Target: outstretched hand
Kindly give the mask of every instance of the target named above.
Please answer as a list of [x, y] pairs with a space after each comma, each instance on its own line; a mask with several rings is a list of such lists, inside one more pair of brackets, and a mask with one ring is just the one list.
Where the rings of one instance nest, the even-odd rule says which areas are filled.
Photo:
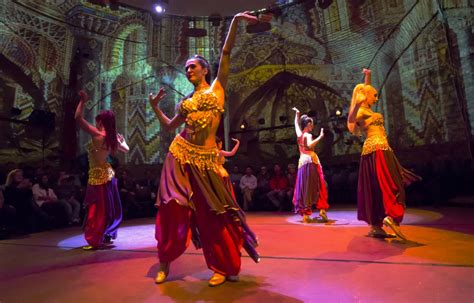
[[153, 108], [157, 106], [160, 101], [166, 96], [166, 92], [165, 92], [164, 88], [160, 88], [160, 89], [157, 95], [153, 96], [153, 95], [151, 92], [149, 95], [149, 102], [150, 104]]
[[369, 69], [363, 68], [362, 74], [363, 73], [365, 75], [370, 75], [371, 74], [371, 70]]
[[88, 101], [89, 98], [87, 94], [84, 90], [80, 90], [82, 91], [79, 91], [78, 95], [80, 96], [80, 100], [81, 102], [85, 102]]
[[300, 114], [300, 111], [295, 107], [293, 107], [292, 110], [293, 110], [297, 113], [295, 114]]
[[324, 137], [324, 128], [321, 128], [320, 135], [321, 138]]
[[235, 138], [231, 138], [234, 142], [239, 143], [240, 141], [239, 140]]
[[252, 12], [248, 11], [244, 11], [246, 12], [239, 13], [234, 16], [237, 20], [243, 20], [251, 24], [255, 24], [259, 22], [270, 22], [271, 18], [272, 20], [272, 15], [270, 14], [259, 14], [258, 16], [252, 15]]

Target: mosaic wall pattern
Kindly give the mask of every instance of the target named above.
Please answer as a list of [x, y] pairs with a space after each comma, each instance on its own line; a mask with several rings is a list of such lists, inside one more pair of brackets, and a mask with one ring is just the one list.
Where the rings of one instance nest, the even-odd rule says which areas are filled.
[[[261, 162], [268, 162], [277, 157], [294, 158], [297, 153], [294, 135], [292, 106], [296, 106], [304, 112], [315, 111], [317, 125], [326, 129], [326, 139], [319, 146], [321, 155], [329, 159], [359, 154], [361, 139], [350, 135], [345, 129], [345, 118], [353, 86], [362, 81], [361, 68], [369, 66], [373, 71], [373, 85], [381, 91], [381, 98], [376, 110], [384, 114], [391, 144], [396, 150], [405, 151], [420, 147], [452, 145], [462, 147], [461, 158], [468, 154], [467, 143], [474, 135], [474, 86], [469, 51], [473, 41], [472, 32], [473, 8], [469, 1], [401, 0], [380, 1], [364, 0], [360, 1], [335, 1], [326, 9], [321, 9], [315, 0], [285, 7], [274, 17], [271, 31], [249, 35], [241, 25], [232, 58], [231, 73], [227, 89], [228, 111], [225, 118], [232, 136], [240, 137], [243, 143], [239, 155], [244, 161], [249, 153], [258, 154]], [[13, 104], [23, 110], [20, 119], [26, 119], [33, 108], [41, 108], [57, 113], [57, 126], [64, 124], [68, 102], [74, 102], [72, 89], [85, 88], [93, 100], [88, 105], [87, 119], [91, 120], [101, 109], [111, 109], [116, 113], [118, 130], [126, 136], [132, 151], [121, 160], [131, 164], [149, 164], [162, 162], [173, 135], [162, 130], [147, 101], [149, 93], [164, 87], [168, 94], [161, 107], [170, 116], [174, 115], [175, 105], [193, 89], [185, 78], [183, 67], [187, 58], [197, 52], [208, 56], [212, 66], [216, 65], [230, 20], [226, 19], [217, 26], [213, 26], [204, 18], [197, 18], [195, 22], [180, 17], [155, 19], [148, 13], [127, 8], [115, 11], [80, 0], [57, 1], [34, 11], [25, 7], [0, 0], [0, 18], [11, 26], [0, 28], [2, 54], [29, 78], [41, 97], [33, 97], [19, 85], [12, 85], [16, 91]], [[187, 28], [195, 26], [208, 30], [207, 37], [193, 38], [185, 36]], [[247, 129], [272, 128], [268, 130], [239, 133], [242, 121], [248, 124]], [[79, 132], [79, 154], [88, 137]], [[68, 86], [71, 73], [77, 78], [76, 86]], [[55, 133], [57, 146], [61, 135], [59, 126]], [[37, 5], [40, 1], [30, 0], [25, 2]], [[342, 119], [334, 114], [341, 109]], [[77, 71], [70, 63], [78, 63]]]

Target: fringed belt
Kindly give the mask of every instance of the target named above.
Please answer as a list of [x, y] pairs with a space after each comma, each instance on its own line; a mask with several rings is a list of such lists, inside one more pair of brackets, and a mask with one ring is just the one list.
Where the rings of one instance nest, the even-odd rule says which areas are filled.
[[364, 143], [362, 151], [362, 155], [366, 155], [376, 151], [377, 150], [385, 150], [392, 151], [392, 150], [388, 143], [386, 136], [379, 135], [375, 135], [366, 139]]
[[312, 152], [309, 154], [301, 154], [299, 160], [298, 164], [298, 168], [299, 168], [309, 163], [312, 163], [319, 164], [319, 159], [316, 153]]
[[100, 185], [105, 184], [110, 181], [111, 181], [115, 174], [114, 171], [109, 163], [104, 163], [99, 165], [90, 167], [89, 170], [88, 184], [93, 185]]
[[219, 172], [218, 165], [219, 167], [218, 160], [219, 150], [215, 147], [205, 147], [193, 144], [188, 141], [178, 134], [173, 141], [169, 149], [170, 152], [179, 163], [183, 165], [186, 164], [190, 164], [195, 166], [201, 170], [212, 170], [217, 173]]

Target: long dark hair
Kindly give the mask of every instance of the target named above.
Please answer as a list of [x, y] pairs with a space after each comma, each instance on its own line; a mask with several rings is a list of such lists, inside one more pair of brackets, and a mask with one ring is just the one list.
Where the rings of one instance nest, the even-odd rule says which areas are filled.
[[117, 135], [115, 121], [115, 116], [113, 112], [108, 110], [105, 110], [96, 116], [96, 122], [101, 122], [104, 128], [106, 134], [105, 137], [105, 144], [106, 148], [111, 150], [110, 151], [114, 154], [118, 147]]
[[313, 123], [313, 119], [308, 116], [308, 115], [305, 114], [300, 117], [300, 122], [301, 130], [305, 130], [304, 129], [309, 123]]

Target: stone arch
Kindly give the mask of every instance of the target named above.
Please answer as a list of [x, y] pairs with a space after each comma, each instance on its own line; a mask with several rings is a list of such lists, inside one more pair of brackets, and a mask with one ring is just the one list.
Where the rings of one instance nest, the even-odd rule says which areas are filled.
[[125, 41], [128, 36], [134, 32], [141, 30], [145, 33], [145, 28], [144, 24], [140, 23], [131, 23], [124, 26], [118, 30], [118, 39], [113, 40], [110, 50], [110, 61], [108, 70], [111, 76], [113, 75], [117, 76], [122, 74], [123, 70], [122, 63], [123, 65], [124, 57]]
[[[245, 99], [234, 112], [235, 114], [232, 118], [231, 125], [236, 126], [240, 122], [239, 119], [243, 118], [238, 114], [241, 113], [248, 112], [251, 107], [258, 106], [259, 101], [272, 90], [277, 90], [276, 95], [275, 102], [278, 102], [279, 95], [281, 95], [281, 92], [293, 84], [300, 84], [305, 86], [317, 88], [323, 91], [326, 91], [336, 96], [340, 97], [340, 93], [320, 81], [301, 76], [285, 71], [283, 71], [274, 76], [263, 84]], [[320, 108], [320, 110], [327, 114], [326, 108]], [[273, 112], [271, 116], [275, 116]], [[322, 106], [320, 104], [316, 106]]]

